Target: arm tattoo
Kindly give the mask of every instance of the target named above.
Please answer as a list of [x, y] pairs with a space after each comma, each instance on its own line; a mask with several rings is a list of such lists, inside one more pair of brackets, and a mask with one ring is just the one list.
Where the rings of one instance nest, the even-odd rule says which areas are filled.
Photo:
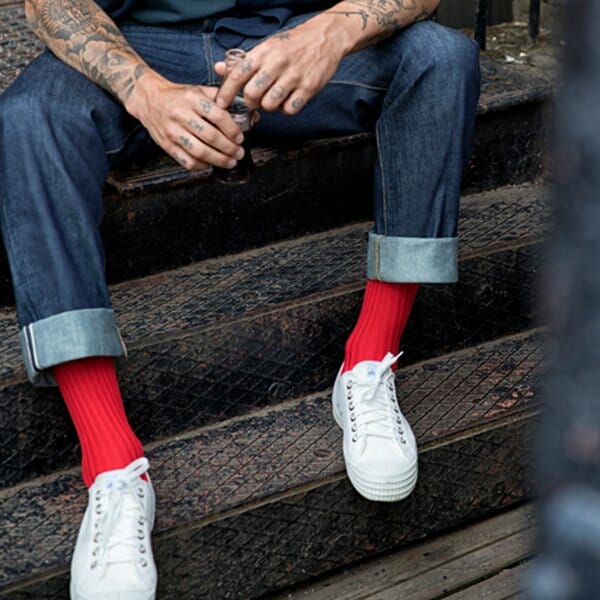
[[91, 0], [29, 0], [28, 13], [28, 21], [33, 30], [59, 58], [85, 75], [95, 83], [111, 93], [124, 102], [130, 97], [135, 88], [137, 82], [145, 73], [147, 68], [109, 17]]
[[391, 35], [400, 28], [417, 21], [424, 20], [430, 16], [429, 12], [421, 2], [420, 11], [416, 0], [346, 0], [343, 4], [353, 5], [355, 8], [351, 10], [344, 10], [342, 4], [326, 12], [337, 14], [341, 14], [347, 17], [359, 17], [362, 21], [362, 30], [366, 29], [373, 20], [379, 27], [384, 29], [383, 35]]

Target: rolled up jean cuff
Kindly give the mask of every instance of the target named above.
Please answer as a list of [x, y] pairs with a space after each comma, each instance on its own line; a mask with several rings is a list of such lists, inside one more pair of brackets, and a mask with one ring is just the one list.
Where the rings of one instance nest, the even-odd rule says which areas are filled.
[[367, 266], [367, 278], [387, 282], [410, 283], [452, 283], [458, 280], [457, 254], [458, 242], [457, 237], [437, 238], [419, 238], [386, 236], [371, 232], [369, 236]]
[[34, 322], [24, 327], [19, 333], [19, 337], [29, 379], [35, 386], [48, 387], [57, 385], [51, 373], [51, 367], [65, 362], [93, 356], [111, 356], [115, 357], [126, 356], [126, 348], [118, 329], [113, 310], [108, 308], [95, 308], [63, 312]]

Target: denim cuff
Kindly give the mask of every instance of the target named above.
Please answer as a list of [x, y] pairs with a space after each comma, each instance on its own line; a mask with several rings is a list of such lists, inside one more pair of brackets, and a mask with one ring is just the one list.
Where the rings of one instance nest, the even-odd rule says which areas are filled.
[[60, 313], [34, 322], [24, 327], [19, 333], [20, 342], [29, 379], [35, 386], [56, 386], [50, 367], [66, 362], [93, 356], [126, 356], [126, 348], [118, 329], [113, 310], [108, 308], [94, 308], [77, 310]]
[[370, 232], [369, 237], [367, 264], [367, 278], [386, 282], [419, 283], [452, 283], [458, 280], [457, 256], [458, 238], [454, 237], [438, 238], [422, 238], [386, 236]]

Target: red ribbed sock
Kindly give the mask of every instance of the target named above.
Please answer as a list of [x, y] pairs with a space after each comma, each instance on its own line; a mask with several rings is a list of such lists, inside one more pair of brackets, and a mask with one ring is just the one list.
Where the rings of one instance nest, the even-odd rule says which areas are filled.
[[129, 425], [117, 379], [114, 359], [110, 357], [93, 357], [65, 363], [53, 367], [53, 374], [75, 426], [82, 450], [82, 476], [86, 486], [90, 487], [99, 473], [122, 468], [143, 455], [143, 446]]
[[362, 307], [357, 323], [345, 346], [344, 372], [353, 369], [356, 364], [365, 360], [381, 361], [388, 352], [395, 354], [399, 351], [400, 340], [410, 314], [419, 285], [411, 283], [392, 283], [368, 280]]

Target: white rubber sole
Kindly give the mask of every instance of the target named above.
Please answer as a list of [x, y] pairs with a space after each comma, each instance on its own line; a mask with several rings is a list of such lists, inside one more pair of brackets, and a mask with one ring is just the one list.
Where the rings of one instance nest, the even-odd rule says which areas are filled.
[[[353, 467], [344, 450], [344, 460], [348, 477], [356, 491], [368, 500], [382, 502], [396, 502], [404, 499], [411, 494], [415, 487], [418, 477], [418, 463], [417, 461], [408, 469], [398, 476], [391, 480], [381, 481], [372, 480], [369, 475], [362, 472]], [[333, 414], [335, 421], [343, 432], [344, 430], [341, 417], [336, 410], [336, 403], [332, 399]]]
[[104, 594], [100, 595], [96, 594], [89, 596], [75, 593], [72, 584], [70, 587], [70, 600], [98, 600], [100, 597], [103, 600], [155, 600], [156, 596], [154, 592], [150, 595], [146, 592], [117, 592]]

